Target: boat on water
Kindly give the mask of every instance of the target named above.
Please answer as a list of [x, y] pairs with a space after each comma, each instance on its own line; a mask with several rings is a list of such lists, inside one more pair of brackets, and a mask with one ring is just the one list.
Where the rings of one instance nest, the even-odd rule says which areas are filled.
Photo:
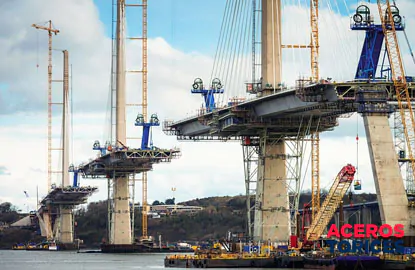
[[110, 244], [105, 243], [101, 244], [101, 252], [104, 253], [194, 253], [194, 250], [190, 244], [184, 243], [178, 243], [171, 246], [163, 245], [160, 238], [158, 245], [151, 238], [143, 240], [140, 240], [133, 244], [118, 245]]
[[58, 251], [58, 244], [57, 246], [56, 242], [50, 242], [48, 246], [48, 250], [51, 251]]
[[192, 253], [195, 251], [192, 249], [187, 249], [172, 247], [162, 246], [164, 247], [150, 246], [139, 243], [135, 243], [137, 244], [116, 245], [112, 244], [102, 244], [101, 247], [101, 252], [104, 253]]
[[24, 250], [26, 249], [26, 245], [21, 243], [19, 243], [12, 246], [13, 251], [14, 250]]
[[43, 242], [39, 243], [30, 243], [27, 245], [26, 246], [26, 250], [31, 251], [42, 251], [49, 250], [49, 243], [47, 242]]
[[25, 250], [32, 251], [56, 251], [60, 250], [59, 245], [54, 241], [43, 241], [45, 242], [37, 243], [29, 243], [26, 245], [25, 246]]

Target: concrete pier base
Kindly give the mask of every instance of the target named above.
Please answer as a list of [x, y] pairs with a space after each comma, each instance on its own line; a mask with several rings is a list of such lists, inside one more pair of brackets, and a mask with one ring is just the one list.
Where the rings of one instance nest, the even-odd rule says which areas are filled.
[[59, 238], [60, 242], [65, 243], [72, 243], [74, 242], [73, 231], [73, 220], [72, 209], [68, 208], [61, 207], [60, 212], [60, 236]]
[[285, 142], [282, 140], [275, 144], [266, 144], [263, 154], [263, 158], [259, 161], [257, 189], [257, 209], [255, 213], [254, 239], [264, 241], [288, 242], [291, 233], [289, 209], [289, 202], [286, 175], [286, 160], [282, 158], [285, 154]]
[[113, 226], [111, 228], [111, 244], [118, 244], [123, 245], [127, 244], [132, 244], [131, 233], [131, 226], [129, 200], [129, 192], [128, 177], [121, 177], [114, 180], [114, 197], [113, 195], [114, 203], [114, 211], [111, 213], [112, 217]]
[[372, 171], [375, 183], [381, 219], [383, 224], [389, 224], [393, 226], [396, 224], [403, 224], [405, 229], [406, 234], [410, 233], [408, 205], [408, 201], [399, 166], [388, 119], [387, 115], [365, 115], [363, 117], [372, 167]]

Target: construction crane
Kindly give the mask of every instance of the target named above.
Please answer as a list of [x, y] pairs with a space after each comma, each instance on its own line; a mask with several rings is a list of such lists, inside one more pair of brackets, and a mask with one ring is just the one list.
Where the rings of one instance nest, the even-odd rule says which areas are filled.
[[[320, 195], [319, 156], [319, 143], [320, 141], [318, 132], [313, 132], [311, 136], [311, 158], [312, 168], [311, 172], [312, 178], [311, 188], [312, 198], [311, 212], [312, 220], [314, 220], [315, 216], [319, 209], [320, 205]], [[311, 66], [312, 78], [313, 82], [317, 82], [319, 79], [319, 66], [318, 62], [319, 56], [319, 42], [318, 19], [318, 8], [319, 0], [310, 0], [310, 12], [311, 34], [310, 48], [311, 50]]]
[[312, 222], [307, 231], [306, 235], [306, 239], [302, 240], [304, 244], [310, 241], [314, 241], [318, 240], [332, 218], [334, 213], [339, 206], [343, 198], [350, 186], [353, 181], [356, 170], [356, 168], [350, 164], [348, 164], [341, 169], [336, 178], [329, 192], [320, 209], [316, 214]]
[[[318, 26], [319, 10], [319, 0], [310, 0], [310, 27], [311, 25], [310, 44], [308, 45], [282, 45], [282, 48], [292, 48], [299, 49], [310, 48], [310, 52], [311, 82], [318, 82], [320, 77], [319, 72], [319, 30]], [[310, 140], [311, 142], [311, 160], [312, 164], [311, 177], [312, 181], [311, 185], [312, 193], [311, 214], [313, 219], [319, 209], [320, 203], [320, 192], [319, 161], [319, 132], [315, 131], [312, 131]]]
[[[405, 136], [408, 155], [408, 162], [410, 162], [412, 170], [412, 174], [415, 174], [415, 163], [412, 150], [415, 144], [415, 122], [409, 92], [402, 61], [397, 37], [395, 24], [400, 24], [401, 17], [398, 15], [392, 12], [389, 0], [378, 0], [377, 3], [385, 39], [385, 43], [389, 59], [391, 72], [391, 78], [395, 88], [397, 100], [403, 128]], [[406, 108], [410, 112], [406, 113]]]
[[32, 24], [32, 28], [33, 27], [37, 29], [44, 30], [48, 31], [49, 40], [48, 41], [48, 168], [47, 189], [48, 193], [51, 189], [52, 161], [52, 153], [51, 155], [52, 147], [52, 90], [52, 38], [53, 34], [57, 35], [60, 30], [53, 28], [52, 22], [50, 19], [47, 26], [40, 25], [36, 24]]
[[[147, 122], [147, 78], [147, 0], [143, 0], [142, 3], [142, 110], [143, 118], [144, 122]], [[148, 210], [147, 207], [147, 172], [143, 172], [142, 177], [142, 221], [142, 239], [144, 240], [148, 238], [147, 217]]]

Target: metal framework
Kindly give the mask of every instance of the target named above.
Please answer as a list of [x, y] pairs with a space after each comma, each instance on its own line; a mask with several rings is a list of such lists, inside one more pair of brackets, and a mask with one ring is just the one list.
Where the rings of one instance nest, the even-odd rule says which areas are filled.
[[31, 26], [37, 29], [44, 30], [48, 31], [48, 85], [48, 168], [47, 189], [48, 193], [51, 189], [52, 172], [53, 174], [52, 167], [52, 150], [63, 150], [60, 148], [52, 148], [52, 105], [54, 104], [52, 100], [52, 81], [53, 83], [52, 74], [52, 38], [53, 34], [57, 35], [60, 31], [54, 28], [50, 19], [48, 22], [48, 26], [45, 26], [34, 24]]
[[[258, 168], [258, 157], [259, 147], [258, 143], [251, 142], [251, 139], [247, 137], [243, 142], [242, 140], [243, 155], [244, 167], [246, 199], [247, 219], [247, 229], [248, 235], [252, 240], [253, 234], [254, 221], [253, 218], [254, 217], [255, 201], [251, 199], [256, 193], [257, 174]], [[254, 204], [251, 202], [254, 201]]]
[[[405, 183], [406, 191], [408, 196], [415, 196], [414, 176], [411, 165], [408, 158], [406, 158], [406, 154], [405, 134], [403, 129], [402, 120], [400, 113], [396, 112], [393, 114], [394, 124], [394, 130], [395, 148], [398, 153], [398, 159], [401, 171], [401, 173], [405, 172], [403, 176], [405, 179]], [[409, 113], [406, 109], [405, 115]]]
[[297, 213], [299, 208], [300, 194], [301, 183], [302, 173], [302, 165], [304, 160], [305, 140], [304, 141], [305, 136], [301, 136], [301, 137], [290, 140], [285, 140], [288, 151], [291, 154], [287, 154], [286, 164], [287, 176], [286, 175], [287, 182], [289, 201], [289, 205], [291, 216], [290, 215], [291, 229], [291, 233], [295, 234], [297, 230]]
[[107, 179], [108, 189], [107, 187], [108, 192], [107, 209], [108, 216], [107, 225], [107, 232], [108, 242], [109, 244], [112, 238], [113, 240], [112, 230], [113, 226], [114, 226], [112, 217], [114, 210], [114, 201], [113, 196], [114, 192], [114, 188], [113, 184], [114, 184], [115, 177], [110, 178], [109, 176]]
[[134, 172], [133, 174], [130, 174], [128, 179], [129, 183], [129, 205], [131, 205], [130, 209], [131, 225], [131, 238], [134, 243], [135, 232], [134, 227], [135, 229], [135, 189], [136, 177], [137, 173]]
[[[356, 13], [353, 17], [354, 22], [351, 26], [351, 30], [362, 30], [366, 32], [365, 40], [359, 62], [355, 77], [356, 80], [361, 80], [366, 81], [369, 79], [377, 81], [382, 80], [390, 80], [391, 74], [390, 64], [386, 66], [389, 62], [388, 52], [386, 49], [383, 55], [383, 59], [380, 72], [380, 78], [377, 77], [378, 64], [382, 49], [383, 43], [385, 39], [384, 31], [382, 25], [374, 24], [373, 18], [370, 14], [369, 6], [361, 5], [356, 8]], [[413, 196], [414, 194], [414, 179], [411, 166], [410, 161], [406, 156], [405, 135], [401, 117], [399, 112], [394, 112], [394, 136], [395, 148], [398, 154], [398, 160], [402, 175], [406, 183], [406, 190], [408, 195]], [[401, 20], [398, 8], [394, 4], [392, 13], [394, 18], [396, 18], [395, 31], [403, 31], [406, 38], [404, 23]], [[392, 88], [388, 96], [395, 98], [396, 94], [391, 95]], [[408, 112], [406, 107], [405, 112], [406, 118], [407, 116]], [[383, 103], [386, 103], [386, 96]], [[411, 99], [413, 95], [410, 93]]]
[[[413, 175], [415, 172], [415, 161], [413, 155], [413, 151], [415, 144], [415, 122], [412, 108], [411, 99], [405, 75], [402, 61], [395, 26], [395, 17], [391, 10], [391, 6], [389, 0], [378, 0], [377, 2], [383, 30], [385, 38], [385, 43], [389, 58], [392, 78], [396, 93], [403, 131], [404, 131], [409, 161], [411, 165], [412, 173]], [[409, 113], [404, 112], [407, 107]]]
[[312, 200], [311, 207], [312, 207], [311, 211], [312, 221], [319, 210], [320, 206], [320, 182], [319, 169], [320, 171], [319, 164], [319, 133], [316, 132], [311, 135], [311, 147], [312, 151], [311, 156], [312, 154], [311, 160], [312, 174], [311, 191], [312, 195], [311, 200]]
[[46, 197], [41, 200], [41, 205], [46, 205], [50, 204], [59, 206], [64, 205], [72, 206], [81, 204], [85, 203], [88, 197], [92, 195], [97, 189], [96, 187], [76, 187], [69, 186], [65, 187], [54, 187]]
[[82, 173], [84, 177], [93, 178], [112, 178], [114, 175], [119, 176], [145, 172], [152, 169], [152, 163], [170, 162], [171, 160], [180, 156], [180, 149], [176, 148], [172, 149], [162, 149], [156, 148], [152, 150], [132, 149], [117, 149], [105, 154], [100, 157], [85, 164], [81, 164], [77, 170]]
[[310, 0], [310, 13], [311, 35], [311, 39], [310, 43], [311, 53], [311, 71], [312, 77], [314, 82], [318, 82], [319, 78], [319, 30], [318, 26], [319, 0]]
[[[280, 211], [290, 211], [290, 222], [291, 232], [295, 233], [297, 229], [297, 213], [299, 208], [300, 192], [302, 173], [302, 169], [304, 158], [304, 152], [307, 140], [306, 135], [310, 133], [310, 128], [313, 122], [311, 116], [310, 119], [302, 118], [298, 130], [298, 134], [293, 137], [286, 137], [285, 135], [268, 133], [265, 129], [264, 135], [259, 138], [252, 139], [247, 137], [243, 142], [243, 147], [245, 170], [245, 181], [247, 204], [248, 233], [251, 238], [253, 225], [252, 213], [255, 209], [255, 217], [257, 220], [257, 224], [262, 224], [260, 211], [267, 211], [270, 209], [261, 209], [261, 203], [263, 194], [256, 192], [257, 178], [260, 182], [264, 175], [264, 162], [265, 158], [279, 158], [285, 160], [286, 174], [286, 179], [279, 179], [286, 182], [289, 201], [288, 205], [289, 209], [272, 209], [271, 211], [275, 210]], [[266, 150], [266, 145], [274, 145], [282, 141], [283, 139], [287, 149], [285, 154], [276, 157], [269, 154]], [[251, 199], [255, 194], [255, 202], [252, 206]], [[305, 129], [301, 128], [305, 125]]]

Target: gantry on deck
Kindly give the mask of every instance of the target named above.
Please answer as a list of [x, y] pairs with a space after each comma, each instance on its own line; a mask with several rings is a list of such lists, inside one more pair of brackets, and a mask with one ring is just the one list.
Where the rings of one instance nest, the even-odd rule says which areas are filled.
[[[177, 136], [178, 140], [229, 140], [260, 136], [266, 128], [268, 133], [283, 137], [295, 137], [299, 134], [308, 135], [313, 132], [320, 132], [332, 130], [338, 125], [338, 117], [342, 115], [356, 112], [363, 113], [376, 113], [383, 112], [390, 115], [396, 108], [396, 95], [392, 82], [376, 80], [356, 81], [337, 83], [326, 80], [316, 83], [312, 83], [306, 80], [298, 80], [295, 88], [289, 89], [276, 89], [275, 93], [265, 96], [260, 96], [260, 92], [255, 98], [247, 100], [230, 100], [228, 106], [211, 111], [201, 110], [198, 115], [179, 121], [165, 121], [163, 129], [166, 134]], [[415, 84], [409, 81], [410, 97], [414, 97]], [[249, 84], [248, 90], [256, 87], [260, 89], [260, 85]]]
[[91, 186], [83, 187], [78, 187], [69, 186], [65, 187], [54, 187], [48, 194], [41, 202], [41, 205], [47, 206], [48, 205], [78, 205], [83, 204], [87, 202], [87, 198], [93, 194], [97, 189], [96, 187], [89, 187]]
[[83, 175], [84, 177], [95, 178], [112, 178], [116, 176], [122, 176], [140, 173], [152, 170], [152, 165], [157, 163], [166, 162], [171, 162], [171, 159], [180, 157], [180, 149], [176, 148], [170, 149], [163, 149], [155, 147], [148, 149], [131, 149], [126, 147], [120, 148], [110, 147], [109, 151], [107, 146], [105, 150], [101, 150], [101, 155], [95, 159], [86, 164], [82, 164], [77, 168]]

